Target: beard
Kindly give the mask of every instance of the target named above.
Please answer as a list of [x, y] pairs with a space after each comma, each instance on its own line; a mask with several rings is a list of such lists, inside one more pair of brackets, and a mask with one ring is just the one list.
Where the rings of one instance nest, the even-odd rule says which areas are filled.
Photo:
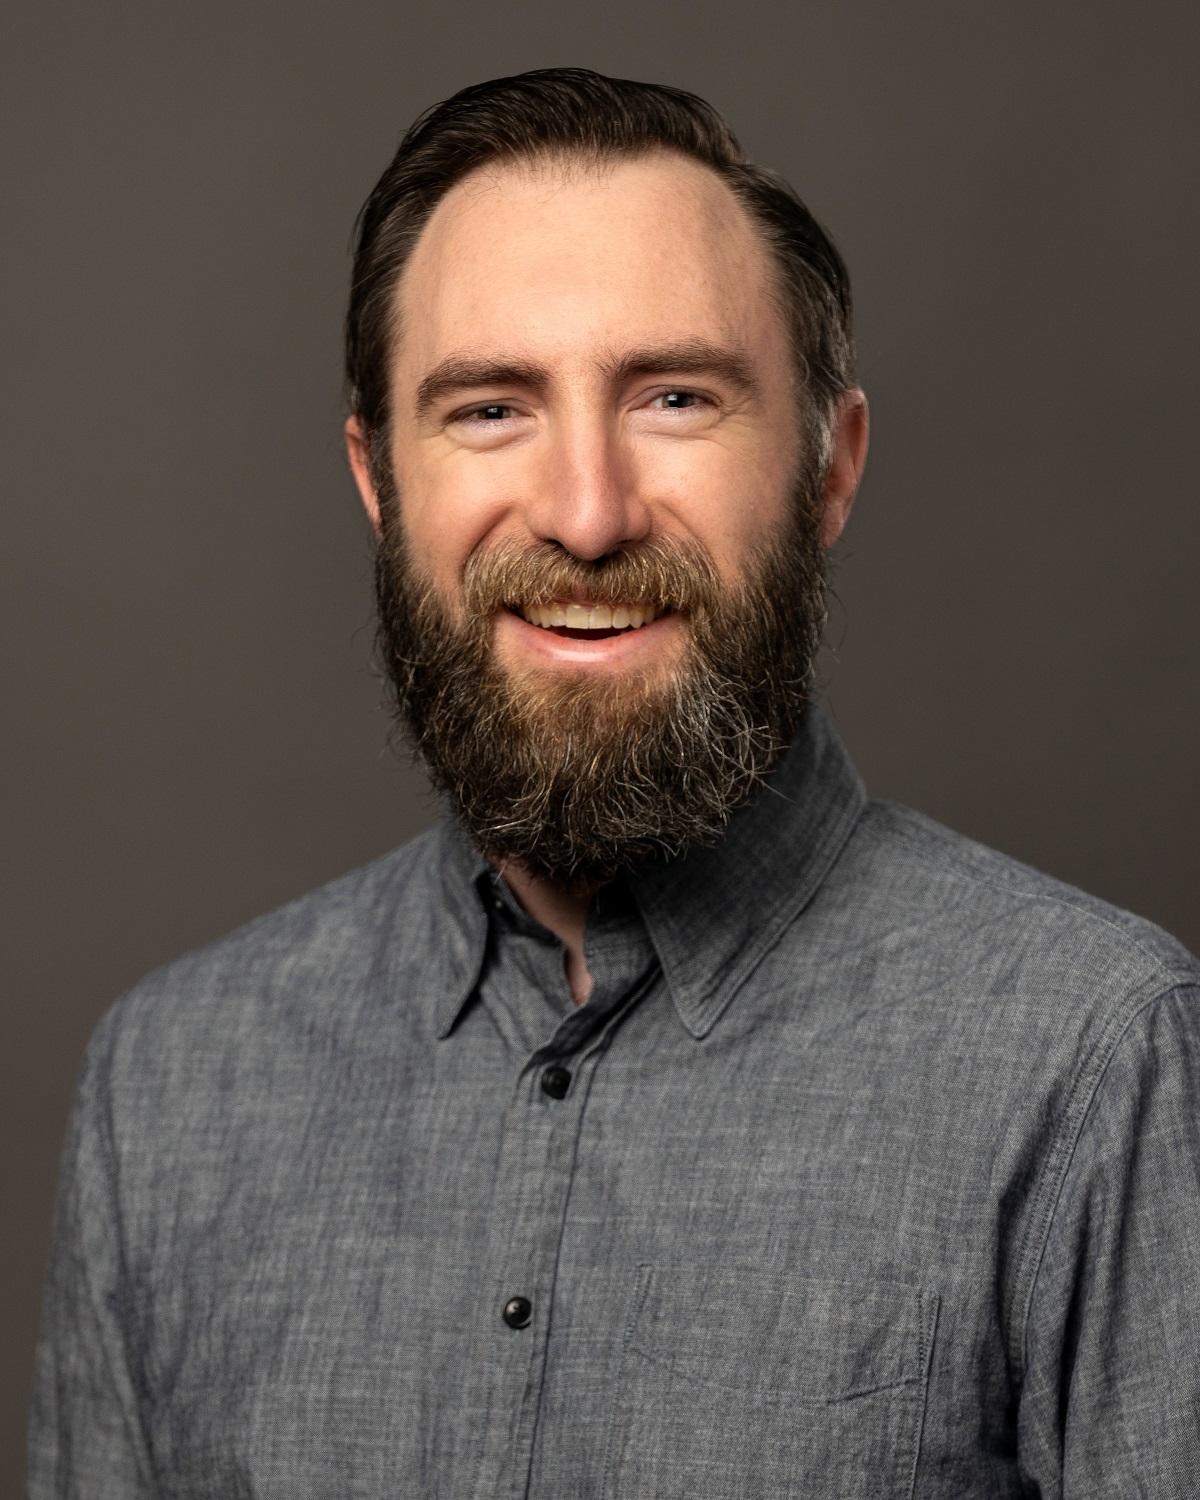
[[[810, 469], [796, 480], [785, 524], [748, 559], [736, 587], [723, 582], [701, 544], [653, 536], [589, 563], [555, 543], [501, 544], [471, 554], [462, 573], [461, 620], [450, 613], [440, 592], [410, 554], [391, 475], [380, 475], [381, 532], [375, 563], [379, 658], [392, 692], [396, 717], [436, 787], [448, 795], [466, 836], [501, 870], [509, 861], [569, 892], [589, 892], [623, 870], [718, 838], [733, 811], [761, 785], [798, 729], [810, 693], [825, 617], [826, 561], [820, 537], [817, 475]], [[575, 597], [602, 603], [650, 602], [684, 615], [674, 646], [650, 668], [609, 671], [506, 667], [497, 657], [493, 631], [499, 611]]]

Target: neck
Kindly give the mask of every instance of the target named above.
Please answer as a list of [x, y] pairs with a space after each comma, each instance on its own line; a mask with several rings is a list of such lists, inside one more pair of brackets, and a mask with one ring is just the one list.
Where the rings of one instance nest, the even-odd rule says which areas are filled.
[[587, 915], [594, 890], [588, 889], [581, 893], [570, 893], [544, 879], [530, 875], [519, 865], [509, 863], [501, 866], [500, 870], [513, 893], [525, 911], [561, 940], [564, 946], [564, 971], [574, 1002], [578, 1006], [586, 1002], [592, 987], [592, 979], [587, 969], [584, 953], [584, 937]]

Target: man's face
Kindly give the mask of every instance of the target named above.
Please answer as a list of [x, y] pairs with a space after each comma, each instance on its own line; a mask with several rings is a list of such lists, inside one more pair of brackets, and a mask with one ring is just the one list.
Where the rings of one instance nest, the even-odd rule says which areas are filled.
[[[435, 776], [454, 792], [469, 828], [488, 851], [557, 880], [599, 878], [621, 862], [621, 824], [631, 856], [712, 833], [770, 763], [797, 716], [820, 616], [820, 553], [844, 517], [826, 504], [813, 454], [803, 451], [789, 332], [772, 293], [772, 265], [744, 211], [714, 173], [678, 155], [661, 154], [604, 165], [510, 165], [479, 170], [446, 194], [423, 231], [397, 288], [398, 334], [390, 376], [390, 473], [373, 489], [358, 445], [356, 474], [382, 536], [380, 608], [400, 697]], [[678, 792], [707, 783], [699, 739], [738, 738], [739, 768], [710, 776], [709, 807], [654, 834], [637, 808], [676, 774]], [[737, 712], [712, 715], [711, 701], [681, 740], [678, 731], [705, 691]], [[523, 834], [506, 842], [499, 830], [520, 806], [529, 809]], [[603, 821], [610, 833], [587, 848], [587, 827]], [[582, 784], [603, 761], [604, 787]], [[536, 818], [560, 824], [536, 838]]]

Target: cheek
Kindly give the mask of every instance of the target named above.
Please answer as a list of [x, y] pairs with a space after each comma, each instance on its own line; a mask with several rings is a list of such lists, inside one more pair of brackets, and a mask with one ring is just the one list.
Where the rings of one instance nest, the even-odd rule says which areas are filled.
[[706, 547], [722, 577], [731, 582], [740, 576], [748, 553], [779, 527], [790, 503], [790, 473], [783, 464], [770, 460], [755, 462], [746, 453], [710, 449], [674, 455], [658, 476], [664, 511], [671, 519], [671, 529], [685, 532]]
[[452, 594], [468, 560], [511, 507], [476, 465], [445, 463], [423, 472], [406, 472], [400, 486], [400, 514], [411, 553], [443, 589]]

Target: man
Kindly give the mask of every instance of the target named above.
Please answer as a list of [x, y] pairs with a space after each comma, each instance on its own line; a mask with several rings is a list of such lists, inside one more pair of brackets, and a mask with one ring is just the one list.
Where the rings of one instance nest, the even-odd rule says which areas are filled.
[[469, 88], [419, 119], [363, 210], [348, 327], [350, 463], [377, 537], [381, 645], [402, 718], [448, 804], [443, 824], [409, 845], [148, 978], [106, 1016], [89, 1047], [66, 1150], [33, 1413], [33, 1496], [837, 1497], [1178, 1496], [1200, 1494], [1199, 965], [1164, 933], [895, 806], [870, 802], [811, 692], [827, 550], [844, 527], [866, 456], [866, 404], [852, 373], [848, 282], [837, 252], [789, 188], [748, 162], [709, 106], [682, 92], [564, 68]]

